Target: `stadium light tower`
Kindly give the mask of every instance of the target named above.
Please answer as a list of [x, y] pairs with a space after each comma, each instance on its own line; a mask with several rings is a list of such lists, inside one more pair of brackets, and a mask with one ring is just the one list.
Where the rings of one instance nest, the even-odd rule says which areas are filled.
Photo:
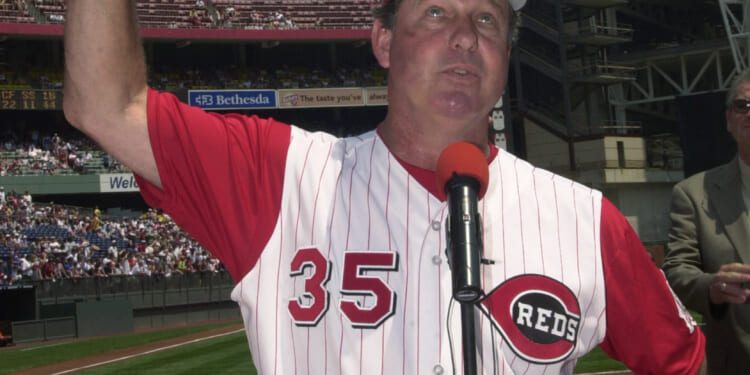
[[722, 14], [724, 24], [734, 58], [736, 71], [739, 72], [750, 67], [750, 1], [746, 0], [718, 0]]

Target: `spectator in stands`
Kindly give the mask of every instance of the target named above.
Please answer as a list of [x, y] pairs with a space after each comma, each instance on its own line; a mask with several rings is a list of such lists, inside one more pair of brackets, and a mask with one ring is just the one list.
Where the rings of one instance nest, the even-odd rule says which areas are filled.
[[121, 256], [120, 259], [119, 268], [122, 274], [129, 275], [133, 274], [132, 273], [132, 266], [135, 262], [134, 255], [131, 253], [124, 256]]
[[219, 8], [215, 8], [214, 12], [210, 14], [210, 18], [212, 22], [215, 27], [219, 27], [223, 26], [224, 20], [223, 11]]
[[201, 22], [199, 14], [197, 10], [195, 9], [191, 9], [188, 16], [188, 20], [191, 24], [192, 26], [196, 27], [201, 25]]
[[232, 23], [236, 16], [237, 18], [239, 14], [236, 10], [234, 6], [230, 4], [225, 8], [224, 15], [225, 20], [224, 25], [226, 27], [232, 27]]
[[11, 283], [10, 276], [11, 272], [9, 264], [3, 259], [5, 258], [0, 258], [0, 285], [4, 285], [9, 284]]
[[36, 256], [32, 254], [25, 257], [21, 258], [20, 263], [20, 274], [25, 277], [32, 278], [34, 271], [33, 269]]
[[144, 258], [140, 258], [135, 265], [132, 270], [132, 274], [135, 275], [150, 276], [151, 274], [150, 268], [148, 266], [143, 259]]
[[111, 244], [107, 250], [108, 256], [112, 259], [116, 261], [119, 253], [119, 250], [117, 246], [117, 241], [113, 239], [111, 242]]
[[116, 261], [113, 257], [108, 257], [109, 261], [108, 262], [104, 264], [104, 272], [107, 276], [111, 276], [118, 275], [119, 273], [119, 268], [116, 267]]
[[103, 260], [95, 260], [92, 268], [93, 276], [96, 277], [105, 277], [109, 276], [105, 273], [104, 266]]

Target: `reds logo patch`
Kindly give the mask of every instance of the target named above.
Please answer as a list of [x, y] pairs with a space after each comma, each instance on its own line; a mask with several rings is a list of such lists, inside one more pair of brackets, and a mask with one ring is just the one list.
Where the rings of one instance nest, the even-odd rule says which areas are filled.
[[490, 292], [481, 303], [481, 308], [491, 320], [515, 354], [532, 363], [547, 364], [559, 362], [567, 358], [574, 350], [578, 335], [580, 323], [580, 309], [577, 298], [569, 288], [557, 280], [541, 275], [532, 275], [526, 274], [509, 279]]

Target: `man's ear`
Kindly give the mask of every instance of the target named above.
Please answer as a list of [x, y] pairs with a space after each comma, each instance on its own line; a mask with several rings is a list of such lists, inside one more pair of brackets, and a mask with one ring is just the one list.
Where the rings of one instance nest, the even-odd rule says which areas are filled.
[[379, 20], [375, 20], [371, 34], [371, 42], [374, 55], [382, 67], [387, 69], [390, 65], [390, 53], [391, 41], [393, 33], [390, 29], [386, 28], [384, 24]]

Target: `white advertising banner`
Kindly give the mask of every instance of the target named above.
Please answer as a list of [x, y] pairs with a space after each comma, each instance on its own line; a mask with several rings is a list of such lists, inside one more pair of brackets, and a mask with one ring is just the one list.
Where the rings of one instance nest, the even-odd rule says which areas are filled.
[[118, 174], [101, 174], [99, 178], [100, 180], [100, 192], [104, 193], [119, 192], [138, 192], [139, 190], [135, 179], [133, 173], [120, 173]]

